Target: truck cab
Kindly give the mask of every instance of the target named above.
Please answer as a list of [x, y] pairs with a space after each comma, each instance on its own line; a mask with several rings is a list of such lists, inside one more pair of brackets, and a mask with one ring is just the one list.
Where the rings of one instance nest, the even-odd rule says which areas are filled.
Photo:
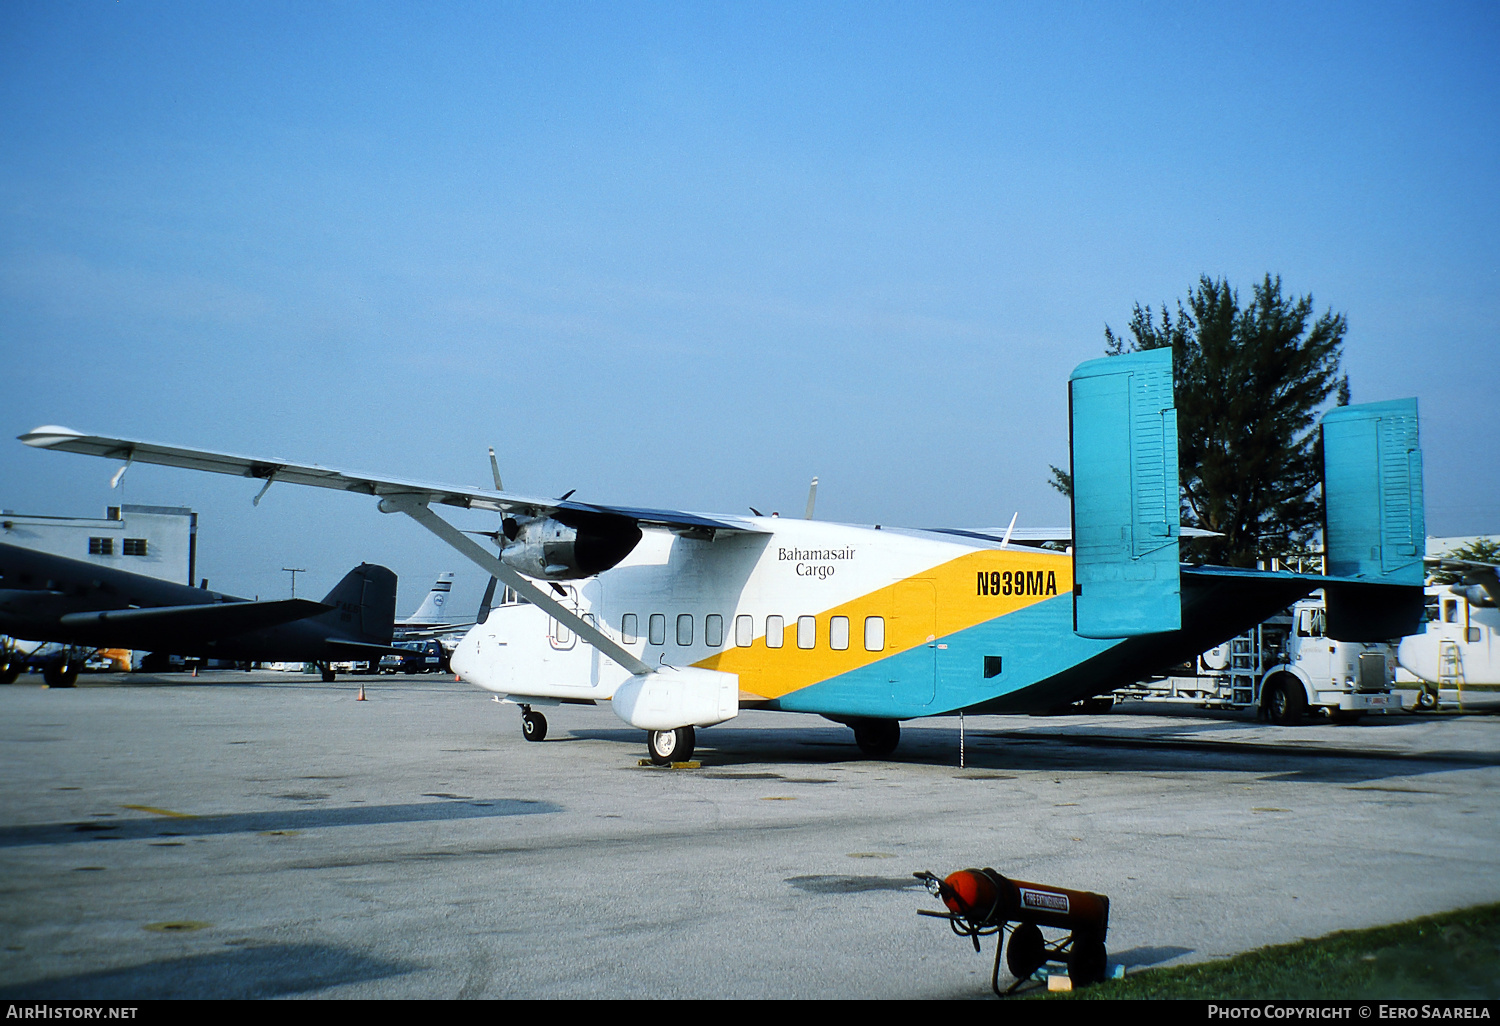
[[1392, 693], [1396, 660], [1392, 644], [1335, 641], [1327, 636], [1327, 613], [1321, 592], [1293, 605], [1288, 615], [1262, 625], [1262, 632], [1285, 633], [1281, 638], [1262, 643], [1268, 656], [1263, 662], [1255, 695], [1256, 705], [1272, 722], [1295, 723], [1310, 711], [1320, 711], [1336, 719], [1352, 719], [1371, 711], [1400, 711], [1400, 698]]

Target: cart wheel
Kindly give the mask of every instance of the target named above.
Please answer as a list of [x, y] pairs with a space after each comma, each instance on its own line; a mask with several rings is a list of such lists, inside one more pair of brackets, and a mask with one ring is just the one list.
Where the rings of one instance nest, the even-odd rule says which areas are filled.
[[1030, 923], [1025, 923], [1015, 928], [1010, 937], [1006, 954], [1006, 965], [1012, 977], [1019, 981], [1028, 978], [1045, 963], [1045, 950], [1043, 937], [1038, 927]]
[[1078, 985], [1089, 985], [1103, 981], [1106, 970], [1107, 956], [1105, 944], [1102, 940], [1075, 940], [1069, 958], [1069, 972], [1071, 980]]

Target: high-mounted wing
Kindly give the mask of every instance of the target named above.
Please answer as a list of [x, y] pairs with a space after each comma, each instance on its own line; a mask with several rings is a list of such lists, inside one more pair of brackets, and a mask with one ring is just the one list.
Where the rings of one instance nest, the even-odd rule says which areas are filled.
[[538, 498], [476, 488], [441, 485], [297, 463], [279, 458], [263, 458], [135, 440], [87, 434], [51, 424], [19, 436], [19, 440], [30, 446], [134, 462], [141, 462], [264, 480], [266, 489], [275, 481], [382, 497], [410, 497], [428, 503], [538, 517], [552, 516], [560, 511], [613, 515], [628, 518], [638, 524], [683, 532], [766, 533], [745, 518], [703, 515], [690, 512], [603, 505], [564, 500]]
[[[1072, 532], [1069, 527], [1056, 528], [1016, 528], [1010, 531], [1009, 541], [1027, 544], [1050, 542], [1065, 544], [1072, 542]], [[982, 528], [936, 528], [934, 532], [999, 542], [1004, 541], [1008, 530], [1003, 527], [986, 527]], [[1184, 526], [1180, 528], [1180, 536], [1184, 538], [1223, 537], [1222, 533]]]

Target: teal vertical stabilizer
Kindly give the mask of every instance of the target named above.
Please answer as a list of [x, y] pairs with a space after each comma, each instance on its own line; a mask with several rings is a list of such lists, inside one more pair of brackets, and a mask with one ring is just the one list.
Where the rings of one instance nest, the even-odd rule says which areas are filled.
[[1326, 585], [1328, 636], [1343, 641], [1380, 641], [1418, 632], [1423, 608], [1425, 536], [1422, 459], [1416, 398], [1336, 408], [1322, 418], [1327, 575], [1346, 580]]
[[1070, 378], [1074, 569], [1074, 631], [1082, 637], [1102, 639], [1121, 638], [1181, 629], [1181, 591], [1178, 540], [1180, 532], [1177, 432], [1171, 349], [1165, 348], [1089, 361], [1077, 367]]
[[1424, 582], [1425, 525], [1423, 503], [1422, 457], [1419, 440], [1417, 399], [1406, 399], [1341, 407], [1327, 412], [1322, 421], [1324, 460], [1325, 533], [1328, 575], [1419, 586]]

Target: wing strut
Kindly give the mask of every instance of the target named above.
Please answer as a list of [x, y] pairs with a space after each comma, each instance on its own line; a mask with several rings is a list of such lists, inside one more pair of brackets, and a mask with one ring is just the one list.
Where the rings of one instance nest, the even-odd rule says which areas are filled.
[[637, 676], [651, 674], [652, 668], [602, 631], [504, 563], [431, 510], [420, 496], [386, 496], [379, 504], [380, 511], [404, 513], [432, 532], [490, 575], [498, 578], [557, 620], [567, 626], [603, 654]]

